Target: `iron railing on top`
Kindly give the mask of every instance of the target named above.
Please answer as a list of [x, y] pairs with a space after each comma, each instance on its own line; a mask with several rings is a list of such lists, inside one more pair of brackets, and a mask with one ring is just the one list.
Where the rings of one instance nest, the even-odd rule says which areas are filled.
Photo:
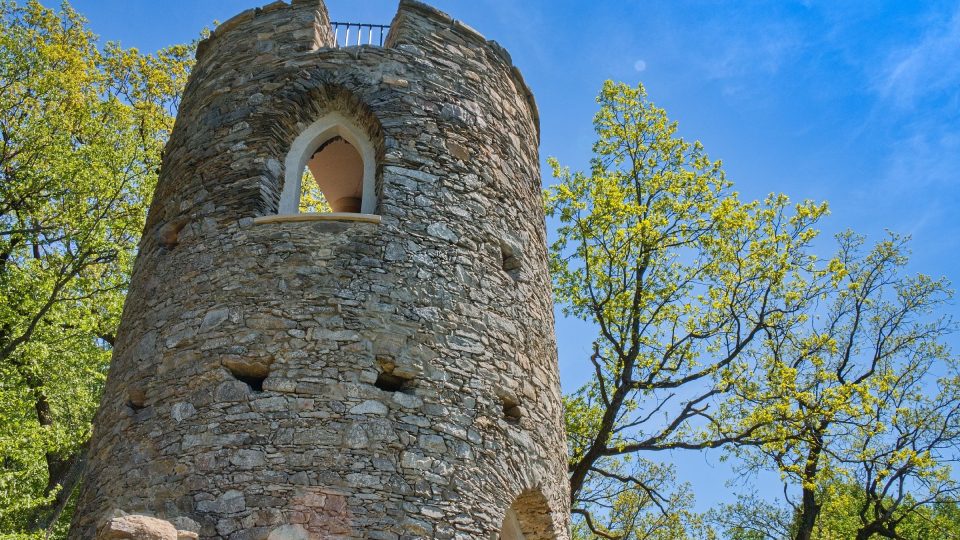
[[386, 25], [360, 23], [338, 22], [330, 22], [334, 33], [334, 42], [336, 47], [342, 47], [364, 45], [371, 45], [382, 46], [390, 27]]

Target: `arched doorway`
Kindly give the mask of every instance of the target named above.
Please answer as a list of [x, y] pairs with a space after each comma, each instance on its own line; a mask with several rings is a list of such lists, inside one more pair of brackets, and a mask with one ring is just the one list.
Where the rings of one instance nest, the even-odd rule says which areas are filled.
[[526, 540], [515, 511], [511, 507], [506, 514], [499, 535], [500, 540]]
[[514, 501], [505, 514], [499, 535], [500, 540], [552, 540], [557, 538], [550, 509], [547, 499], [539, 490], [532, 489], [523, 491]]

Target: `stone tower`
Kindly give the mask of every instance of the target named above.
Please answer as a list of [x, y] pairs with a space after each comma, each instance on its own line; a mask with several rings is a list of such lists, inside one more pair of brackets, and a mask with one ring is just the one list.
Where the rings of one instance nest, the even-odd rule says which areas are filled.
[[[411, 0], [402, 0], [383, 46], [337, 47], [325, 7], [319, 0], [294, 0], [247, 11], [222, 24], [201, 46], [164, 159], [143, 237], [89, 453], [88, 468], [70, 538], [97, 538], [109, 520], [126, 514], [156, 517], [202, 538], [273, 540], [336, 538], [411, 539], [568, 538], [566, 455], [540, 192], [537, 111], [532, 96], [504, 49], [446, 14]], [[301, 176], [307, 165], [336, 213], [298, 213]]]

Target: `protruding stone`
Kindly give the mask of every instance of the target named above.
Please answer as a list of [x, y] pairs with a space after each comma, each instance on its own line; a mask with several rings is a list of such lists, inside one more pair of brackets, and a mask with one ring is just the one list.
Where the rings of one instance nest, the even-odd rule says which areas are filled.
[[178, 245], [180, 233], [185, 226], [189, 222], [189, 218], [185, 216], [181, 216], [165, 224], [157, 230], [157, 235], [158, 243], [165, 248], [172, 249]]
[[142, 386], [134, 385], [127, 388], [128, 404], [135, 409], [139, 409], [144, 407], [146, 403], [146, 392]]
[[97, 537], [98, 540], [178, 540], [178, 531], [172, 524], [167, 521], [143, 515], [126, 515], [110, 519], [104, 526]]
[[272, 359], [260, 357], [253, 357], [233, 355], [227, 355], [222, 358], [222, 364], [236, 376], [259, 378], [264, 378], [268, 376]]
[[526, 411], [521, 405], [515, 405], [504, 410], [505, 416], [511, 419], [518, 420], [526, 415]]

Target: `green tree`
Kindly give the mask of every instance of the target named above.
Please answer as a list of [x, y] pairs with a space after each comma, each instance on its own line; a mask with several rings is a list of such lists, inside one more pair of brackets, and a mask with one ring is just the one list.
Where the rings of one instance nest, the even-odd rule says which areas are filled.
[[[765, 501], [753, 496], [747, 496], [733, 503], [722, 505], [709, 513], [707, 518], [731, 540], [786, 540], [794, 537], [800, 524], [799, 516], [791, 505], [774, 501]], [[821, 487], [818, 498], [822, 503], [822, 510], [811, 537], [816, 540], [846, 540], [855, 538], [864, 526], [860, 513], [867, 501], [861, 486], [855, 483], [845, 482]], [[896, 538], [907, 540], [955, 540], [960, 538], [960, 505], [954, 500], [945, 500], [913, 507], [915, 500], [907, 494], [902, 502], [912, 510], [898, 515]], [[865, 538], [891, 538], [880, 533], [874, 532]]]
[[[685, 540], [691, 538], [714, 538], [710, 527], [704, 524], [700, 516], [693, 510], [694, 498], [690, 484], [677, 486], [673, 468], [668, 465], [633, 457], [615, 462], [607, 462], [604, 472], [586, 486], [580, 498], [580, 508], [573, 510], [576, 517], [573, 528], [573, 539], [584, 540], [597, 537], [654, 540]], [[638, 488], [637, 486], [658, 486], [657, 490]], [[673, 486], [669, 493], [664, 493], [664, 486]]]
[[[646, 505], [636, 510], [638, 517], [651, 513], [670, 514], [670, 497], [654, 462], [635, 458], [667, 450], [711, 448], [730, 443], [758, 443], [761, 427], [775, 419], [756, 416], [744, 419], [714, 413], [751, 364], [750, 351], [761, 345], [767, 332], [790, 333], [816, 295], [807, 281], [816, 261], [806, 253], [817, 232], [811, 227], [826, 213], [826, 205], [807, 202], [792, 206], [784, 195], [772, 195], [762, 202], [742, 202], [723, 173], [719, 162], [709, 160], [701, 145], [683, 140], [663, 110], [648, 101], [642, 85], [635, 88], [607, 81], [602, 88], [594, 124], [598, 136], [589, 173], [572, 172], [550, 159], [557, 183], [544, 194], [548, 214], [558, 220], [557, 237], [549, 249], [555, 296], [566, 315], [583, 319], [598, 328], [589, 361], [595, 376], [564, 401], [569, 442], [571, 503], [580, 524], [586, 524], [593, 535], [605, 538], [641, 538], [596, 496], [611, 479], [642, 495]], [[621, 472], [626, 458], [633, 458], [631, 474]]]
[[299, 206], [299, 211], [305, 213], [310, 212], [323, 213], [327, 213], [332, 211], [328, 203], [317, 182], [308, 168], [305, 168], [301, 180], [301, 190]]
[[0, 277], [0, 531], [13, 533], [51, 528], [80, 477], [85, 445], [108, 362], [134, 252], [155, 182], [162, 147], [172, 126], [172, 115], [191, 64], [192, 47], [176, 45], [150, 56], [109, 43], [99, 49], [83, 18], [65, 3], [59, 10], [47, 9], [34, 0], [22, 5], [0, 1]]
[[922, 275], [910, 276], [903, 271], [907, 262], [906, 239], [893, 235], [867, 251], [862, 237], [849, 232], [838, 235], [839, 251], [830, 262], [826, 281], [820, 288], [819, 309], [812, 311], [803, 327], [767, 329], [747, 383], [734, 386], [735, 400], [725, 414], [761, 426], [757, 433], [764, 443], [736, 448], [747, 469], [778, 469], [785, 483], [788, 500], [796, 514], [795, 539], [813, 539], [826, 500], [835, 499], [834, 487], [859, 486], [857, 524], [850, 537], [862, 540], [873, 536], [900, 538], [899, 525], [924, 506], [958, 497], [960, 486], [951, 477], [950, 463], [957, 458], [960, 439], [960, 390], [955, 361], [941, 339], [954, 328], [949, 319], [939, 314], [951, 294], [946, 282]]
[[[955, 360], [941, 341], [954, 325], [939, 313], [951, 294], [945, 281], [905, 274], [907, 240], [893, 235], [866, 251], [863, 238], [851, 232], [839, 235], [837, 256], [822, 262], [810, 253], [817, 221], [826, 213], [826, 205], [807, 202], [791, 207], [785, 195], [772, 195], [762, 202], [741, 202], [717, 162], [709, 161], [700, 144], [684, 142], [664, 112], [648, 101], [643, 88], [606, 82], [598, 98], [600, 109], [593, 121], [598, 136], [589, 174], [573, 173], [550, 160], [557, 183], [545, 192], [547, 212], [560, 222], [550, 255], [556, 298], [566, 314], [592, 323], [597, 329], [589, 360], [594, 377], [565, 400], [570, 452], [571, 501], [579, 526], [602, 538], [639, 538], [635, 525], [658, 513], [667, 517], [674, 511], [668, 478], [651, 459], [655, 451], [733, 447], [747, 470], [776, 470], [783, 476], [795, 519], [785, 522], [776, 508], [758, 508], [766, 519], [799, 540], [811, 539], [824, 505], [835, 486], [860, 485], [857, 538], [879, 535], [898, 539], [898, 526], [924, 507], [957, 497], [948, 464], [957, 458], [960, 400]], [[758, 527], [741, 531], [745, 538], [764, 532]]]
[[793, 514], [789, 508], [774, 501], [765, 500], [754, 495], [740, 496], [735, 502], [723, 504], [707, 513], [706, 520], [715, 526], [727, 538], [731, 540], [786, 540], [793, 537], [795, 528]]

